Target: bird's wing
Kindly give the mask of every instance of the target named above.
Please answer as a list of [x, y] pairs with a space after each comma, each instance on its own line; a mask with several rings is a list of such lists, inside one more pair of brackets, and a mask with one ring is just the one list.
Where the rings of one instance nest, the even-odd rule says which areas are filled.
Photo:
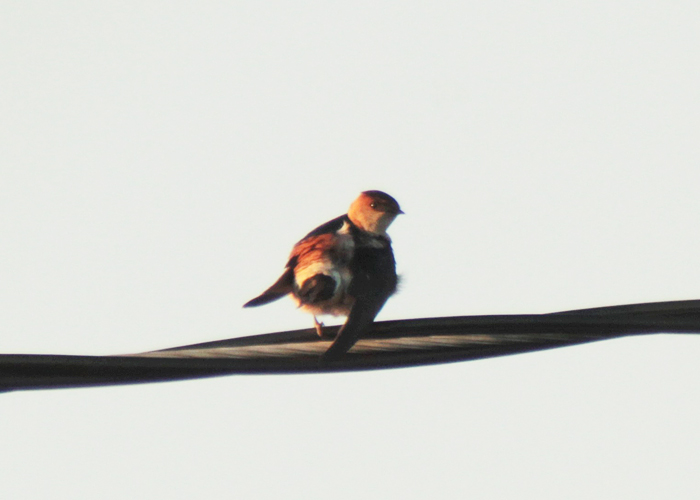
[[349, 220], [348, 215], [342, 215], [331, 220], [319, 226], [307, 234], [297, 245], [307, 239], [311, 237], [329, 233], [334, 233], [341, 229], [344, 223]]
[[[263, 305], [279, 299], [288, 294], [293, 292], [295, 279], [294, 271], [301, 257], [306, 256], [301, 254], [309, 254], [309, 249], [317, 249], [320, 251], [325, 248], [322, 244], [323, 236], [337, 232], [343, 225], [348, 216], [343, 215], [329, 221], [316, 228], [308, 234], [294, 246], [289, 259], [286, 265], [286, 270], [278, 280], [270, 287], [257, 297], [247, 302], [243, 307], [251, 307]], [[310, 254], [305, 258], [313, 257]]]
[[247, 302], [243, 307], [252, 307], [266, 304], [276, 300], [292, 292], [294, 280], [294, 273], [293, 266], [287, 268], [280, 278], [270, 287], [257, 297]]

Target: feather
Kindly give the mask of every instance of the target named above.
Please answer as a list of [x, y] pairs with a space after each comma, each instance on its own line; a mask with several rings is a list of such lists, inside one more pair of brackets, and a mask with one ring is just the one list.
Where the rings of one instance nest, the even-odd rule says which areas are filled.
[[243, 307], [253, 307], [263, 305], [279, 299], [293, 291], [294, 272], [292, 267], [286, 269], [280, 278], [270, 287], [259, 296], [247, 302]]

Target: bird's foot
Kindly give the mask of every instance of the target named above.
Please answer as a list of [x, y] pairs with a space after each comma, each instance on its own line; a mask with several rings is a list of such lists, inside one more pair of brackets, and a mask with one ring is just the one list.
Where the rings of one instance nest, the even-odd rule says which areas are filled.
[[326, 336], [325, 335], [323, 330], [324, 324], [318, 321], [315, 315], [314, 318], [314, 325], [317, 333], [320, 338], [324, 338]]

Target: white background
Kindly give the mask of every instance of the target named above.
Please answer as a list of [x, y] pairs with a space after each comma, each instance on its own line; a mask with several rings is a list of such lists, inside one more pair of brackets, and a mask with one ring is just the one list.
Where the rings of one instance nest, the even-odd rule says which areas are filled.
[[[0, 3], [0, 350], [5, 353], [119, 354], [312, 326], [288, 299], [251, 311], [240, 306], [278, 278], [292, 244], [317, 225], [344, 212], [361, 190], [382, 189], [397, 198], [405, 212], [390, 229], [403, 285], [378, 319], [477, 314], [534, 313], [627, 303], [700, 298], [699, 40], [700, 12], [697, 2], [628, 1], [350, 2], [58, 2], [22, 0]], [[659, 335], [468, 363], [390, 371], [330, 375], [237, 377], [125, 387], [0, 394], [0, 497], [8, 499], [385, 498], [694, 499], [700, 495], [700, 337]]]

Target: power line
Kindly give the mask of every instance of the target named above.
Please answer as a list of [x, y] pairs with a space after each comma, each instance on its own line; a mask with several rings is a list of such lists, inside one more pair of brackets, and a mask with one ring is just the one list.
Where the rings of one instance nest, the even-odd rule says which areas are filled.
[[205, 343], [131, 355], [107, 356], [33, 355], [11, 354], [0, 355], [0, 391], [97, 386], [171, 381], [236, 374], [275, 374], [316, 373], [395, 368], [480, 359], [553, 348], [633, 335], [660, 333], [700, 333], [700, 300], [690, 300], [607, 307], [546, 314], [443, 317], [380, 322], [341, 359], [332, 363], [322, 363], [320, 359], [339, 327], [325, 327], [330, 339], [320, 339], [314, 329], [280, 332]]

